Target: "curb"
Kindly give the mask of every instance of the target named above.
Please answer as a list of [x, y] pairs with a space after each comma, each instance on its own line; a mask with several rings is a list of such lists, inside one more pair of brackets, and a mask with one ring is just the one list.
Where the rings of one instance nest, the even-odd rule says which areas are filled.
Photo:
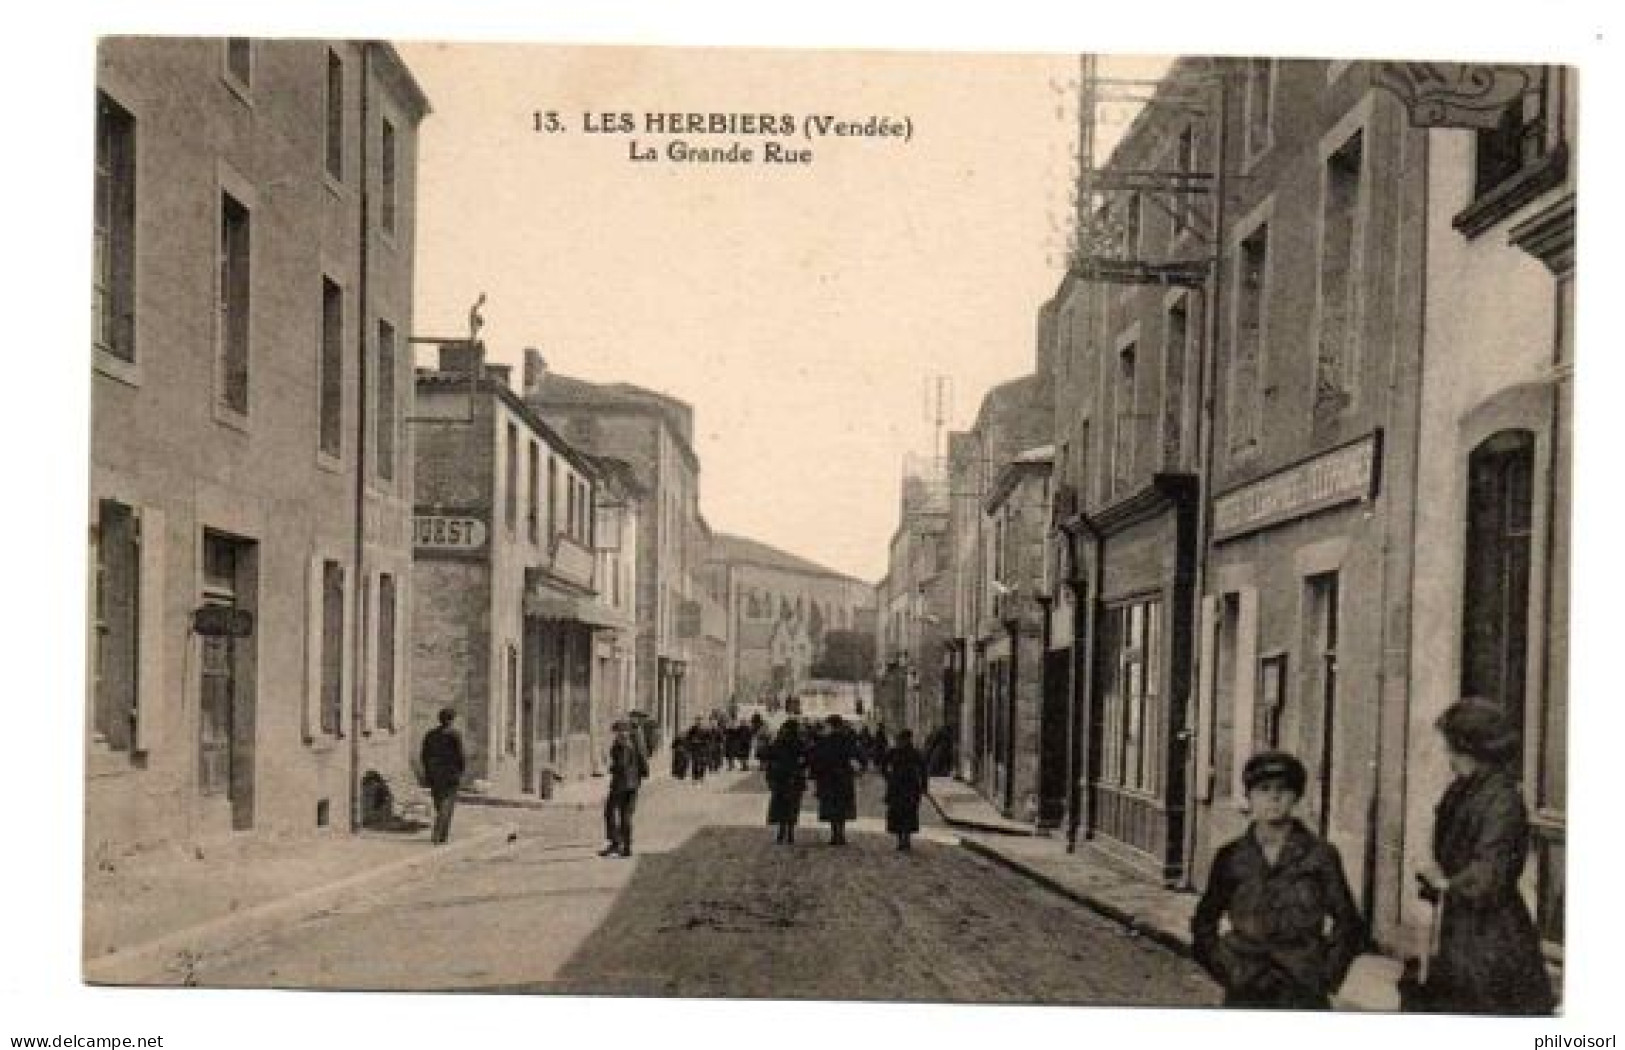
[[82, 981], [92, 985], [182, 985], [185, 979], [169, 979], [165, 968], [176, 963], [185, 968], [188, 956], [220, 949], [275, 925], [293, 922], [334, 903], [352, 891], [390, 876], [430, 870], [503, 842], [514, 828], [500, 825], [439, 849], [426, 846], [424, 853], [387, 863], [171, 933], [135, 946], [112, 951], [81, 963]]
[[1187, 959], [1191, 958], [1191, 945], [1187, 939], [1142, 920], [1132, 913], [1093, 896], [1074, 889], [1036, 869], [972, 839], [962, 839], [962, 845], [970, 851], [1010, 870], [1125, 927], [1133, 933], [1155, 942]]
[[1008, 826], [951, 816], [933, 794], [923, 796], [928, 799], [940, 818], [949, 826], [983, 833], [1016, 837], [1038, 837], [1033, 829], [1022, 826]]

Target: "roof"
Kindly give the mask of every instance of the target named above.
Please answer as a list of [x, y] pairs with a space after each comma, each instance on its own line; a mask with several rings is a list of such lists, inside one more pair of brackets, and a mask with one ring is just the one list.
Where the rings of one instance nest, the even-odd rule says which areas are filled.
[[715, 533], [713, 544], [716, 558], [732, 564], [749, 565], [797, 574], [829, 577], [869, 586], [864, 581], [755, 540], [724, 533]]
[[542, 376], [537, 390], [527, 396], [527, 401], [544, 411], [576, 407], [608, 412], [651, 414], [660, 417], [672, 433], [681, 452], [695, 473], [699, 473], [699, 461], [692, 448], [692, 406], [676, 398], [627, 383], [600, 384], [547, 371]]

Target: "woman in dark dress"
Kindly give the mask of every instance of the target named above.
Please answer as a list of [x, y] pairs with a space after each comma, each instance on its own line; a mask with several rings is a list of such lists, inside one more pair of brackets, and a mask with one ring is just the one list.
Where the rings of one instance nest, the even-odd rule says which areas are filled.
[[831, 825], [830, 845], [846, 845], [845, 824], [856, 817], [856, 796], [854, 767], [856, 760], [854, 736], [846, 728], [839, 715], [831, 715], [828, 719], [828, 729], [814, 741], [810, 756], [810, 763], [819, 801], [819, 819]]
[[923, 756], [914, 745], [912, 731], [905, 729], [899, 732], [896, 745], [886, 757], [886, 831], [897, 836], [897, 850], [911, 850], [910, 837], [919, 831], [919, 809], [921, 800], [928, 788], [928, 775]]
[[792, 718], [782, 723], [776, 738], [768, 749], [765, 767], [770, 794], [767, 822], [777, 827], [777, 843], [792, 844], [806, 785], [806, 755], [798, 721]]
[[690, 775], [695, 783], [702, 782], [710, 765], [709, 744], [708, 734], [697, 720], [687, 733]]
[[1529, 829], [1523, 797], [1507, 766], [1520, 754], [1517, 731], [1496, 704], [1470, 698], [1451, 706], [1436, 723], [1448, 750], [1454, 781], [1447, 787], [1436, 809], [1433, 844], [1435, 863], [1417, 875], [1422, 894], [1441, 908], [1438, 953], [1431, 966], [1426, 995], [1428, 1009], [1451, 1013], [1549, 1015], [1554, 1011], [1554, 996], [1541, 953], [1538, 932], [1518, 886], [1528, 853]]

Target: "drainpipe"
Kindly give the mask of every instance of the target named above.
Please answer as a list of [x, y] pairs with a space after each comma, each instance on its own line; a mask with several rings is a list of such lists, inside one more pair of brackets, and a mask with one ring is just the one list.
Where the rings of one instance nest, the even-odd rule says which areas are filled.
[[[1213, 229], [1214, 249], [1210, 279], [1203, 294], [1207, 333], [1202, 345], [1204, 353], [1198, 371], [1198, 454], [1200, 458], [1193, 593], [1197, 631], [1201, 631], [1201, 609], [1207, 585], [1207, 569], [1211, 545], [1211, 505], [1214, 479], [1215, 407], [1223, 295], [1228, 186], [1227, 181], [1230, 92], [1228, 59], [1217, 59], [1219, 96], [1213, 186]], [[1184, 735], [1187, 746], [1184, 761], [1186, 766], [1181, 887], [1192, 888], [1197, 834], [1198, 754], [1194, 742], [1201, 739], [1199, 727], [1191, 722], [1192, 712], [1205, 719], [1213, 717], [1214, 711], [1200, 711], [1187, 697]], [[1211, 674], [1212, 668], [1199, 666], [1203, 640], [1197, 637], [1192, 660], [1194, 671], [1186, 688], [1199, 695], [1201, 677]]]
[[[365, 565], [365, 524], [369, 414], [368, 407], [369, 201], [368, 143], [370, 70], [369, 65], [372, 43], [364, 41], [360, 45], [360, 140], [358, 161], [359, 213], [359, 245], [357, 295], [358, 392], [354, 537], [354, 613], [352, 619], [356, 626], [355, 654], [359, 657], [364, 648], [360, 619], [367, 588]], [[357, 658], [353, 675], [349, 755], [349, 804], [351, 833], [359, 831], [362, 823], [360, 785], [360, 744], [366, 669]]]

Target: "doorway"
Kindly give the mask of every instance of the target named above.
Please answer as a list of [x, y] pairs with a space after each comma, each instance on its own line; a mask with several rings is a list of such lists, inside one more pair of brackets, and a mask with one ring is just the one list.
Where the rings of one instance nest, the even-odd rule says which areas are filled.
[[[244, 637], [208, 636], [200, 637], [200, 708], [198, 748], [198, 791], [203, 797], [225, 797], [228, 803], [232, 830], [247, 830], [254, 825], [254, 758], [255, 724], [253, 700], [254, 635]], [[202, 556], [203, 568], [202, 606], [254, 612], [253, 543], [205, 531]]]

